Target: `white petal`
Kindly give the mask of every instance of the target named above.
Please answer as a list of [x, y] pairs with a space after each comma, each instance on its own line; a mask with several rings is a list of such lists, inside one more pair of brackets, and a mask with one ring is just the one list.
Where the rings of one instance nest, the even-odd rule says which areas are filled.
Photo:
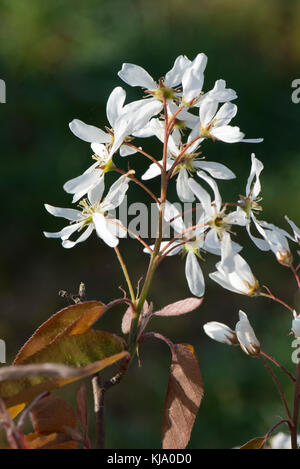
[[206, 181], [210, 186], [213, 190], [214, 194], [214, 202], [218, 211], [220, 211], [221, 210], [222, 202], [221, 196], [216, 182], [212, 178], [202, 171], [198, 171], [197, 174], [200, 177]]
[[218, 102], [209, 99], [205, 99], [207, 100], [204, 100], [200, 107], [200, 119], [201, 125], [202, 127], [206, 127], [213, 119], [214, 118], [217, 111], [218, 106]]
[[63, 228], [61, 231], [53, 233], [45, 232], [44, 233], [45, 237], [50, 238], [55, 238], [68, 239], [70, 235], [82, 226], [83, 222], [84, 221], [70, 225], [69, 225]]
[[128, 63], [124, 63], [121, 70], [118, 72], [118, 76], [125, 82], [131, 86], [136, 87], [134, 86], [139, 86], [151, 90], [155, 90], [157, 87], [157, 85], [151, 76], [141, 67], [137, 65]]
[[239, 127], [234, 127], [227, 125], [219, 127], [213, 127], [211, 131], [211, 135], [215, 137], [217, 139], [222, 141], [226, 143], [235, 143], [239, 142], [243, 139], [244, 135], [240, 130]]
[[102, 197], [104, 190], [105, 187], [104, 182], [104, 176], [101, 177], [100, 176], [96, 184], [92, 185], [94, 186], [90, 188], [88, 192], [88, 198], [92, 205], [100, 201]]
[[122, 144], [119, 150], [120, 156], [124, 157], [127, 156], [131, 155], [137, 152], [137, 150], [131, 147], [126, 145], [127, 144]]
[[171, 223], [174, 229], [177, 233], [182, 233], [186, 228], [182, 218], [181, 214], [175, 205], [172, 204], [168, 201], [166, 201], [164, 207], [164, 217], [167, 223], [168, 221], [175, 219]]
[[204, 171], [208, 172], [213, 178], [228, 180], [236, 178], [235, 174], [228, 168], [224, 165], [220, 163], [207, 161], [203, 160], [198, 160], [200, 161], [195, 160], [193, 163], [193, 166], [198, 169], [202, 169]]
[[221, 106], [215, 117], [216, 121], [214, 125], [215, 127], [219, 127], [227, 125], [237, 113], [237, 107], [235, 104], [227, 102]]
[[192, 251], [189, 251], [187, 255], [185, 269], [185, 273], [190, 290], [195, 296], [202, 297], [204, 293], [205, 289], [204, 277], [196, 256]]
[[256, 158], [254, 153], [252, 153], [251, 156], [251, 161], [252, 161], [250, 173], [249, 177], [247, 181], [246, 190], [246, 195], [249, 196], [253, 180], [256, 176], [256, 178], [252, 191], [251, 195], [252, 197], [250, 198], [254, 199], [258, 196], [261, 190], [261, 186], [259, 178], [260, 174], [263, 170], [264, 166], [262, 162]]
[[68, 181], [64, 184], [63, 189], [68, 193], [73, 194], [84, 191], [83, 194], [86, 193], [90, 186], [95, 184], [102, 173], [102, 171], [99, 171], [95, 170], [90, 172], [86, 172], [79, 176]]
[[98, 213], [94, 213], [93, 216], [93, 220], [97, 234], [107, 245], [111, 247], [115, 247], [117, 246], [119, 242], [118, 238], [113, 235], [108, 228], [107, 225], [108, 224], [105, 218], [102, 214]]
[[129, 185], [128, 186], [130, 179], [125, 175], [123, 175], [115, 181], [115, 182], [110, 188], [110, 189], [103, 202], [103, 209], [108, 210], [106, 211], [111, 210], [119, 206], [122, 202], [128, 189]]
[[188, 174], [185, 168], [179, 171], [179, 172], [176, 183], [176, 188], [179, 199], [183, 202], [192, 202], [196, 199], [195, 198], [192, 191], [189, 186], [188, 181], [189, 180], [188, 175]]
[[72, 221], [78, 221], [79, 216], [81, 213], [79, 210], [64, 208], [55, 207], [48, 204], [43, 205], [49, 213], [55, 216], [65, 218]]
[[126, 93], [124, 89], [120, 87], [116, 87], [111, 93], [108, 99], [106, 109], [107, 117], [110, 124], [112, 128], [114, 128], [116, 120], [118, 119], [122, 112], [123, 105], [126, 97]]
[[181, 83], [182, 77], [186, 69], [191, 63], [189, 59], [185, 56], [181, 55], [176, 58], [176, 59], [172, 68], [165, 76], [164, 82], [167, 87], [169, 87], [173, 88], [177, 86]]
[[[159, 166], [157, 164], [153, 163], [152, 163], [147, 170], [142, 176], [141, 179], [144, 180], [149, 180], [161, 174], [161, 170]], [[161, 160], [160, 163], [162, 162]]]
[[[93, 142], [91, 145], [92, 151], [104, 161], [108, 162], [109, 158], [109, 154], [105, 145], [98, 143]], [[96, 161], [95, 166], [97, 166], [98, 162], [97, 163]]]
[[199, 200], [200, 201], [205, 212], [208, 216], [212, 217], [214, 213], [211, 204], [211, 198], [208, 192], [199, 185], [194, 179], [190, 178], [188, 182], [190, 188]]
[[91, 234], [93, 230], [93, 225], [89, 225], [86, 229], [76, 241], [64, 240], [63, 239], [62, 246], [65, 248], [71, 248], [75, 246], [77, 244], [86, 240]]
[[81, 121], [75, 118], [69, 125], [70, 129], [73, 133], [76, 136], [82, 140], [91, 143], [95, 142], [100, 143], [109, 143], [111, 140], [111, 136], [100, 129], [94, 126], [88, 125]]

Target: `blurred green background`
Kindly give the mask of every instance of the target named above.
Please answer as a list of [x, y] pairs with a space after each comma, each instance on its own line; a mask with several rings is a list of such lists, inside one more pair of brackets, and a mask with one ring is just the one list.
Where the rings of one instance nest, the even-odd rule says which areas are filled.
[[[108, 95], [115, 86], [125, 86], [130, 98], [140, 98], [139, 90], [127, 88], [116, 75], [123, 62], [132, 62], [145, 67], [156, 80], [168, 71], [179, 54], [186, 54], [191, 60], [199, 52], [205, 52], [209, 58], [205, 80], [205, 90], [211, 89], [216, 79], [224, 78], [229, 86], [237, 91], [239, 112], [234, 121], [249, 137], [264, 137], [264, 143], [259, 145], [208, 143], [203, 148], [209, 159], [226, 163], [240, 177], [230, 182], [219, 182], [224, 200], [236, 200], [238, 194], [243, 194], [250, 167], [250, 155], [253, 150], [266, 166], [262, 176], [264, 219], [286, 228], [283, 217], [286, 213], [299, 225], [300, 106], [291, 102], [291, 82], [300, 76], [300, 2], [296, 0], [209, 0], [92, 0], [78, 1], [0, 0], [0, 77], [6, 81], [8, 103], [0, 105], [1, 189], [0, 337], [7, 341], [8, 363], [38, 325], [68, 302], [57, 294], [61, 289], [76, 293], [80, 281], [85, 281], [88, 298], [107, 302], [121, 295], [118, 285], [125, 286], [115, 254], [95, 237], [71, 250], [64, 250], [58, 241], [44, 239], [42, 230], [57, 231], [62, 224], [43, 209], [44, 202], [59, 206], [69, 206], [71, 199], [61, 188], [65, 181], [80, 174], [90, 163], [90, 147], [72, 135], [67, 125], [74, 117], [101, 127], [106, 126], [105, 106]], [[190, 448], [229, 448], [267, 432], [283, 412], [276, 390], [259, 361], [248, 357], [240, 351], [214, 342], [204, 335], [202, 325], [209, 320], [218, 320], [234, 327], [239, 308], [247, 312], [264, 349], [291, 369], [291, 318], [282, 308], [262, 299], [252, 299], [229, 293], [210, 281], [207, 274], [213, 270], [217, 258], [209, 255], [204, 266], [207, 282], [205, 300], [198, 310], [185, 317], [153, 320], [152, 328], [162, 332], [175, 342], [189, 342], [195, 347], [203, 374], [206, 392], [191, 439]], [[160, 448], [161, 417], [171, 355], [164, 344], [148, 342], [141, 349], [142, 368], [134, 366], [121, 384], [110, 392], [107, 398], [107, 447], [112, 448]], [[300, 300], [291, 273], [278, 265], [271, 253], [262, 254], [242, 235], [245, 246], [243, 253], [260, 282], [297, 307]], [[157, 308], [190, 295], [184, 276], [184, 261], [177, 256], [163, 263], [157, 273], [150, 297]], [[145, 272], [147, 258], [131, 239], [120, 244], [135, 283]], [[114, 310], [98, 326], [120, 333], [121, 311]], [[131, 162], [140, 176], [148, 164], [142, 157], [132, 156]], [[148, 200], [139, 188], [131, 186], [129, 200]], [[77, 385], [71, 385], [61, 393], [73, 402]], [[284, 376], [279, 377], [290, 398], [292, 391]], [[148, 151], [158, 149], [147, 142]], [[155, 181], [151, 188], [158, 190]]]

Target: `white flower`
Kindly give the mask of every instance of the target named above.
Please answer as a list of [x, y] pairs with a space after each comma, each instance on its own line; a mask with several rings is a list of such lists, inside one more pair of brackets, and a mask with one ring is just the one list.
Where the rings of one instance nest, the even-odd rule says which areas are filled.
[[293, 239], [286, 231], [272, 224], [268, 223], [264, 221], [260, 221], [255, 223], [256, 228], [265, 240], [270, 250], [274, 253], [276, 257], [279, 262], [285, 265], [291, 265], [293, 261], [293, 257], [289, 246], [287, 238]]
[[[47, 238], [61, 238], [63, 247], [67, 248], [71, 248], [78, 243], [86, 240], [91, 234], [94, 229], [99, 237], [107, 244], [111, 247], [117, 246], [119, 242], [118, 237], [122, 237], [126, 236], [126, 229], [119, 220], [114, 218], [114, 209], [119, 206], [122, 202], [128, 189], [128, 184], [130, 180], [125, 174], [119, 178], [111, 187], [105, 198], [102, 198], [104, 188], [104, 184], [98, 186], [89, 192], [88, 199], [83, 199], [79, 204], [81, 210], [53, 207], [45, 203], [45, 207], [48, 212], [55, 216], [65, 218], [73, 222], [58, 232], [53, 233], [43, 232]], [[74, 242], [69, 240], [70, 236], [77, 231], [81, 231], [84, 230], [82, 234]]]
[[112, 161], [110, 157], [106, 146], [102, 144], [96, 143], [91, 144], [93, 150], [95, 154], [94, 157], [97, 161], [90, 166], [83, 174], [66, 182], [63, 187], [66, 192], [74, 195], [72, 202], [75, 203], [82, 197], [86, 194], [90, 195], [89, 194], [91, 190], [95, 190], [99, 184], [99, 190], [101, 190], [101, 187], [104, 183], [104, 176]]
[[237, 340], [236, 333], [230, 328], [226, 325], [222, 323], [214, 321], [206, 323], [203, 327], [203, 328], [206, 334], [211, 338], [216, 341], [230, 345], [235, 345], [237, 344]]
[[[221, 246], [224, 233], [231, 230], [231, 225], [237, 224], [235, 225], [245, 226], [245, 217], [237, 210], [226, 214], [226, 206], [222, 207], [222, 199], [216, 183], [214, 180], [202, 171], [197, 171], [198, 176], [207, 182], [213, 190], [215, 199], [212, 201], [209, 193], [193, 179], [189, 178], [188, 183], [189, 187], [201, 203], [204, 213], [201, 221], [206, 227], [208, 231], [206, 235], [204, 248], [218, 255], [221, 254]], [[234, 243], [233, 246], [235, 252], [241, 250], [241, 248], [238, 244]]]
[[[191, 202], [195, 200], [194, 195], [188, 184], [188, 179], [189, 173], [197, 172], [201, 170], [207, 172], [213, 177], [219, 179], [232, 179], [236, 177], [232, 171], [223, 164], [216, 162], [212, 162], [197, 158], [199, 154], [196, 152], [199, 145], [198, 140], [188, 147], [174, 171], [174, 174], [177, 175], [176, 188], [179, 199], [183, 202]], [[181, 153], [182, 149], [175, 141], [175, 140], [171, 134], [168, 140], [168, 154], [166, 167], [167, 171], [171, 168], [177, 156]], [[159, 140], [164, 141], [164, 126], [163, 122], [157, 119], [152, 119], [149, 126], [151, 127], [153, 134], [155, 134]], [[149, 180], [161, 174], [161, 170], [157, 164], [152, 163], [142, 177], [143, 180]], [[162, 164], [164, 160], [160, 160], [159, 163]]]
[[294, 318], [292, 322], [292, 331], [298, 339], [299, 337], [300, 339], [300, 315], [297, 315], [296, 311], [294, 311]]
[[[154, 102], [147, 101], [145, 105], [143, 100], [133, 102], [123, 106], [126, 96], [125, 90], [120, 87], [116, 87], [112, 92], [108, 100], [106, 109], [108, 120], [112, 128], [106, 132], [96, 127], [87, 124], [77, 119], [72, 121], [69, 126], [74, 135], [87, 142], [94, 144], [105, 144], [109, 145], [109, 159], [122, 146], [120, 150], [121, 156], [125, 156], [136, 152], [132, 148], [122, 145], [127, 138], [147, 125], [151, 117], [160, 111], [160, 107]], [[97, 154], [95, 147], [92, 147]]]
[[254, 356], [260, 354], [260, 344], [248, 319], [247, 315], [243, 311], [239, 311], [239, 317], [241, 319], [237, 322], [235, 330], [238, 340], [242, 349], [246, 354]]
[[252, 296], [257, 293], [259, 286], [258, 282], [254, 276], [249, 266], [241, 256], [233, 251], [231, 240], [228, 233], [224, 233], [221, 248], [221, 261], [216, 264], [217, 271], [209, 274], [210, 278], [218, 283], [224, 288], [237, 293]]
[[124, 63], [121, 70], [117, 73], [124, 82], [133, 87], [138, 86], [145, 89], [152, 97], [140, 101], [140, 108], [142, 109], [150, 103], [154, 103], [159, 112], [163, 107], [163, 97], [167, 100], [172, 100], [176, 95], [176, 91], [172, 88], [174, 88], [181, 84], [182, 78], [187, 66], [190, 64], [190, 60], [186, 57], [181, 55], [177, 57], [172, 68], [158, 84], [153, 79], [145, 69], [137, 65], [128, 63]]
[[[179, 238], [166, 250], [167, 256], [170, 256], [182, 253], [182, 254], [186, 255], [185, 272], [188, 285], [190, 290], [195, 296], [202, 297], [205, 290], [205, 283], [203, 274], [197, 258], [200, 257], [199, 250], [203, 247], [204, 239], [203, 233], [204, 229], [201, 225], [193, 230], [188, 230], [184, 223], [181, 215], [175, 206], [166, 200], [164, 207], [164, 219], [172, 225]], [[161, 252], [168, 245], [168, 241], [163, 241], [161, 244]], [[149, 253], [148, 249], [144, 249], [144, 252]]]
[[[264, 167], [261, 161], [256, 158], [254, 154], [251, 155], [251, 161], [252, 161], [250, 174], [246, 186], [246, 196], [240, 196], [239, 206], [239, 210], [245, 214], [246, 220], [246, 228], [250, 238], [259, 249], [263, 251], [272, 250], [280, 263], [289, 264], [292, 262], [292, 255], [288, 243], [287, 238], [293, 239], [286, 231], [281, 229], [274, 225], [261, 220], [258, 220], [254, 213], [263, 209], [258, 205], [261, 200], [259, 196], [261, 190], [260, 175]], [[259, 238], [253, 235], [251, 231], [251, 222], [253, 223], [259, 233], [261, 234], [262, 238]]]
[[234, 127], [229, 125], [230, 122], [237, 113], [237, 106], [232, 103], [227, 102], [221, 106], [218, 111], [218, 101], [213, 100], [208, 97], [201, 102], [199, 113], [199, 120], [189, 136], [189, 142], [198, 136], [199, 136], [199, 143], [206, 138], [210, 138], [220, 140], [226, 143], [235, 143], [239, 142], [252, 143], [259, 143], [264, 139], [244, 139], [245, 134], [240, 131], [239, 127]]

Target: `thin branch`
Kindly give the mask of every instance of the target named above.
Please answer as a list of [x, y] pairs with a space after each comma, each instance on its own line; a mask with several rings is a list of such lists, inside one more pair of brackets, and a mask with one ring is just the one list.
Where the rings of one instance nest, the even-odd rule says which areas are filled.
[[285, 408], [287, 416], [290, 422], [292, 422], [292, 418], [291, 415], [287, 402], [280, 384], [276, 376], [271, 368], [263, 357], [264, 356], [259, 355], [259, 357], [262, 362], [268, 371], [272, 378], [276, 386], [280, 396], [283, 404]]
[[[160, 202], [159, 200], [150, 189], [139, 180], [133, 176], [131, 175], [129, 176], [128, 176], [131, 180], [137, 184], [151, 196], [159, 206]], [[122, 170], [123, 169], [115, 168], [113, 170], [119, 173], [124, 175], [128, 173], [127, 172]]]
[[130, 143], [125, 142], [124, 144], [134, 149], [138, 152], [144, 155], [145, 156], [158, 166], [159, 166], [160, 169], [162, 169], [162, 165], [151, 155], [141, 149]]
[[296, 381], [295, 377], [283, 366], [277, 362], [274, 358], [270, 356], [261, 350], [260, 352], [261, 354], [262, 355], [273, 363], [278, 367], [285, 373], [286, 373], [289, 378], [294, 382]]
[[263, 289], [264, 287], [268, 293], [259, 292], [261, 293], [258, 295], [263, 296], [269, 298], [276, 302], [280, 303], [282, 305], [286, 308], [293, 313], [294, 311], [295, 310], [284, 301], [276, 297], [270, 290], [267, 286], [263, 285]]

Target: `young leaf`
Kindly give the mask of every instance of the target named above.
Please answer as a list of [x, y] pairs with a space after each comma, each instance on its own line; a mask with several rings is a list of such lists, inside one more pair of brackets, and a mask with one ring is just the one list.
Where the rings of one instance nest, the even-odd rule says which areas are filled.
[[28, 358], [36, 353], [46, 347], [59, 337], [66, 335], [81, 334], [88, 330], [91, 326], [105, 311], [105, 306], [103, 303], [96, 301], [88, 301], [69, 306], [57, 312], [39, 327], [31, 337], [20, 350], [13, 364], [21, 364]]
[[192, 298], [187, 298], [168, 305], [166, 306], [162, 309], [154, 313], [155, 316], [178, 316], [192, 311], [199, 307], [203, 300], [203, 298], [199, 298], [191, 297]]
[[190, 345], [180, 344], [175, 344], [173, 348], [173, 354], [171, 367], [163, 415], [162, 430], [162, 445], [163, 449], [184, 449], [188, 444], [196, 416], [204, 394], [202, 378], [197, 358], [193, 349]]
[[253, 449], [257, 450], [259, 449], [263, 449], [264, 446], [266, 442], [266, 437], [255, 437], [240, 447], [239, 449]]

